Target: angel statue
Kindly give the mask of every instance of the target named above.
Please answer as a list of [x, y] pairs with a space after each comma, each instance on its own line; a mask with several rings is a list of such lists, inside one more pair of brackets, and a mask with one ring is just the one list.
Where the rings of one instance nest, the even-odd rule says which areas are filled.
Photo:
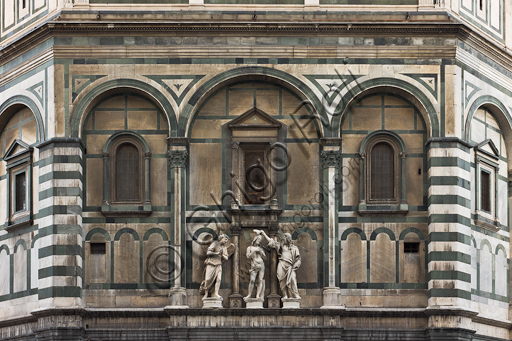
[[268, 241], [268, 246], [276, 249], [279, 257], [279, 261], [277, 269], [277, 275], [281, 290], [283, 295], [283, 299], [292, 298], [300, 299], [298, 292], [296, 276], [296, 270], [301, 266], [301, 258], [299, 250], [293, 243], [291, 233], [284, 233], [282, 241], [278, 242], [267, 236], [263, 230], [253, 230], [259, 235], [263, 236]]
[[211, 297], [216, 298], [220, 298], [219, 293], [222, 275], [222, 263], [227, 260], [234, 253], [235, 245], [231, 243], [227, 248], [226, 245], [229, 240], [229, 236], [223, 234], [219, 236], [218, 241], [214, 241], [207, 249], [207, 256], [205, 260], [204, 280], [201, 284], [199, 291], [200, 295], [204, 295], [203, 299], [207, 298], [209, 292], [213, 291]]
[[262, 235], [258, 235], [253, 238], [251, 245], [247, 248], [246, 253], [247, 258], [251, 261], [250, 274], [250, 281], [248, 289], [248, 294], [244, 299], [248, 299], [251, 297], [255, 282], [257, 277], [258, 281], [258, 284], [256, 292], [256, 299], [263, 299], [265, 288], [265, 283], [264, 279], [265, 267], [264, 260], [266, 260], [266, 255], [264, 250], [261, 246]]

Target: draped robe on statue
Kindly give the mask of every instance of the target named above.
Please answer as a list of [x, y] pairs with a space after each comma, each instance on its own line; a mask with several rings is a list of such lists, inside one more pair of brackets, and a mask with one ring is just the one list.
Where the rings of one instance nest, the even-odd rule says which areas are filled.
[[284, 245], [281, 243], [270, 239], [268, 246], [276, 249], [279, 257], [279, 261], [277, 269], [277, 276], [283, 295], [293, 298], [300, 298], [297, 288], [296, 273], [295, 271], [301, 266], [301, 258], [299, 250], [296, 246], [292, 244], [288, 245], [289, 251], [287, 252], [283, 250]]
[[[222, 254], [214, 255], [208, 256], [205, 260], [204, 280], [201, 284], [199, 292], [203, 296], [205, 292], [209, 292], [215, 284], [218, 277], [222, 272]], [[208, 251], [217, 252], [222, 249], [218, 241], [215, 241], [209, 246]], [[222, 250], [225, 252], [225, 249]]]

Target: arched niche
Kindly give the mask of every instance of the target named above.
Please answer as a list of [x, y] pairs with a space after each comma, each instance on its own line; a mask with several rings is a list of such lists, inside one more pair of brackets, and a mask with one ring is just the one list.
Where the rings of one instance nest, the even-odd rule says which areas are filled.
[[368, 283], [367, 272], [367, 242], [363, 231], [356, 229], [346, 235], [343, 235], [340, 243], [341, 255], [341, 273], [340, 275], [342, 283]]
[[349, 91], [343, 95], [342, 99], [335, 111], [335, 115], [333, 119], [332, 130], [341, 136], [341, 129], [342, 122], [345, 118], [350, 107], [362, 99], [371, 95], [379, 93], [386, 93], [390, 95], [394, 95], [407, 101], [418, 110], [424, 124], [428, 137], [438, 137], [440, 134], [439, 120], [436, 107], [425, 93], [411, 84], [403, 80], [383, 77], [384, 78], [370, 79], [359, 83], [355, 86], [353, 91]]
[[175, 114], [171, 104], [164, 94], [154, 87], [146, 82], [135, 79], [115, 79], [104, 82], [89, 90], [76, 104], [71, 114], [70, 125], [71, 129], [70, 133], [72, 137], [82, 137], [83, 131], [86, 124], [86, 119], [91, 110], [107, 98], [120, 94], [127, 93], [147, 99], [164, 114], [168, 131], [167, 132], [168, 137], [176, 135], [177, 122]]

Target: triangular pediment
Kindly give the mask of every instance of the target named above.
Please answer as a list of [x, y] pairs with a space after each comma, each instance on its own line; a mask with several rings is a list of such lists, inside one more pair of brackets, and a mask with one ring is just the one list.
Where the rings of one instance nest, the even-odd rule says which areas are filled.
[[20, 156], [21, 155], [27, 152], [29, 152], [33, 149], [29, 145], [22, 141], [18, 139], [15, 139], [11, 144], [7, 150], [3, 157], [4, 161], [6, 161], [14, 157]]
[[236, 129], [259, 128], [273, 128], [277, 129], [281, 127], [282, 124], [261, 110], [255, 107], [254, 107], [243, 114], [229, 122], [228, 123], [228, 127], [231, 129]]
[[496, 159], [499, 159], [499, 151], [492, 140], [490, 139], [486, 139], [480, 143], [475, 146], [475, 150], [479, 151], [487, 155]]

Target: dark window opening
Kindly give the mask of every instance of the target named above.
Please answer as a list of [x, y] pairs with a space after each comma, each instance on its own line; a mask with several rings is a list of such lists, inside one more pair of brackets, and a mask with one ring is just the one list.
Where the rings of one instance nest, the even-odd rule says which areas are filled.
[[375, 199], [379, 200], [386, 199], [394, 199], [394, 160], [392, 147], [386, 143], [378, 143], [371, 149], [371, 199]]
[[267, 181], [265, 171], [265, 150], [245, 150], [245, 167], [246, 173], [245, 190], [248, 197], [245, 198], [245, 204], [264, 204], [264, 200], [262, 199], [265, 195], [265, 189], [267, 185]]
[[116, 155], [116, 201], [140, 201], [140, 196], [139, 183], [140, 179], [139, 160], [139, 153], [137, 148], [130, 144], [125, 144], [118, 148]]
[[90, 243], [90, 253], [93, 254], [106, 254], [106, 243]]
[[479, 6], [481, 11], [483, 10], [483, 0], [480, 0], [479, 2]]
[[26, 7], [26, 0], [22, 0], [22, 9], [25, 9]]
[[416, 243], [406, 242], [404, 244], [404, 253], [419, 253], [419, 247], [420, 243]]
[[26, 210], [26, 174], [27, 173], [23, 172], [16, 175], [15, 176], [15, 211], [17, 212]]
[[480, 181], [481, 185], [481, 209], [482, 211], [491, 212], [491, 199], [490, 188], [491, 183], [490, 174], [484, 171], [481, 171]]

